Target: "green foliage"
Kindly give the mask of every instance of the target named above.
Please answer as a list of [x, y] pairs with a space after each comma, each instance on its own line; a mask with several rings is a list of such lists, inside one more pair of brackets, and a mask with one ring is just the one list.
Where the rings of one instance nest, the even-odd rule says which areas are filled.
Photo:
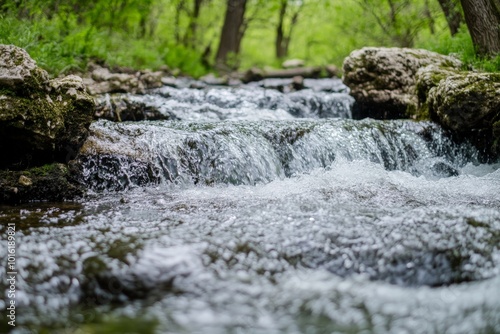
[[178, 68], [182, 73], [186, 73], [194, 77], [199, 77], [207, 73], [208, 69], [204, 65], [200, 53], [195, 50], [185, 47], [181, 45], [170, 44], [165, 46], [162, 53], [163, 55], [163, 62], [172, 68]]
[[422, 48], [431, 50], [443, 54], [453, 54], [459, 57], [464, 63], [464, 69], [472, 69], [489, 72], [495, 72], [500, 71], [500, 56], [493, 58], [482, 58], [477, 56], [470, 36], [466, 26], [462, 25], [458, 33], [454, 37], [445, 31], [422, 40], [418, 42], [416, 46]]
[[[134, 9], [154, 1], [129, 0], [124, 2], [116, 1], [98, 1], [84, 8], [80, 7], [80, 12], [74, 12], [74, 5], [86, 6], [86, 2], [69, 2], [64, 6], [59, 6], [56, 12], [47, 15], [52, 2], [32, 2], [23, 9], [30, 13], [24, 13], [20, 18], [14, 15], [13, 5], [7, 6], [9, 10], [0, 15], [0, 44], [13, 44], [26, 49], [39, 65], [53, 75], [75, 71], [84, 71], [89, 61], [101, 61], [111, 66], [123, 66], [138, 69], [150, 68], [156, 69], [165, 64], [197, 77], [207, 73], [207, 69], [202, 65], [200, 52], [174, 43], [161, 35], [152, 34], [152, 30], [157, 29], [150, 24], [142, 30], [140, 26], [140, 16]], [[117, 8], [121, 3], [126, 3], [121, 8]], [[120, 13], [112, 15], [113, 10]]]
[[[90, 61], [103, 62], [111, 66], [124, 66], [137, 69], [149, 68], [154, 70], [166, 65], [183, 73], [198, 77], [211, 71], [218, 45], [226, 4], [226, 0], [203, 0], [198, 17], [194, 16], [194, 0], [5, 0], [0, 3], [0, 43], [13, 44], [25, 48], [36, 61], [53, 75], [84, 70]], [[344, 59], [352, 50], [367, 46], [405, 46], [426, 48], [445, 54], [456, 53], [469, 65], [488, 71], [497, 71], [500, 66], [500, 58], [491, 60], [477, 59], [465, 25], [455, 37], [451, 37], [444, 16], [437, 0], [365, 0], [347, 1], [325, 0], [287, 0], [288, 4], [283, 23], [283, 31], [290, 39], [288, 58], [300, 58], [305, 60], [307, 65], [335, 64], [340, 67]], [[281, 0], [248, 0], [245, 22], [246, 28], [239, 55], [233, 57], [233, 65], [239, 65], [242, 69], [268, 66], [279, 67], [281, 62], [275, 55], [275, 41]], [[296, 23], [292, 25], [292, 17], [298, 12]]]

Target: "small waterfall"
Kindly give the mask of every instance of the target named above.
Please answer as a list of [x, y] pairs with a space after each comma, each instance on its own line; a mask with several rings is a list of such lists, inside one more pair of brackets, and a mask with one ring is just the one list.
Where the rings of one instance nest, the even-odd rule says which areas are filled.
[[80, 180], [95, 190], [121, 190], [129, 187], [160, 183], [189, 184], [242, 184], [253, 185], [312, 171], [318, 168], [328, 168], [335, 159], [362, 160], [380, 164], [387, 170], [401, 170], [412, 174], [435, 178], [457, 175], [462, 165], [475, 159], [475, 152], [471, 148], [454, 144], [438, 126], [426, 122], [400, 121], [383, 122], [371, 120], [360, 121], [334, 119], [330, 120], [312, 120], [233, 122], [168, 122], [164, 121], [127, 123], [97, 122], [92, 125], [92, 134], [85, 144], [74, 164], [78, 168]]
[[202, 90], [183, 88], [164, 87], [153, 91], [148, 95], [138, 95], [124, 94], [111, 97], [107, 95], [98, 99], [97, 115], [102, 118], [125, 121], [148, 120], [216, 121], [225, 120], [283, 120], [297, 118], [351, 118], [351, 109], [354, 102], [353, 98], [344, 92], [335, 92], [329, 93], [310, 89], [289, 93], [282, 93], [276, 90], [257, 87], [235, 88], [211, 88]]

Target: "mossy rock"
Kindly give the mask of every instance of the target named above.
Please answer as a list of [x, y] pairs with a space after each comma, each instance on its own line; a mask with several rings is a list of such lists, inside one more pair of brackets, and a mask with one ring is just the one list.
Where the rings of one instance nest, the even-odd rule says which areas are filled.
[[7, 203], [12, 204], [35, 201], [54, 201], [71, 200], [84, 194], [84, 189], [73, 180], [70, 172], [66, 166], [60, 163], [56, 163], [20, 171], [0, 170], [0, 203]]
[[19, 170], [52, 162], [66, 162], [76, 155], [79, 148], [88, 135], [88, 129], [94, 113], [94, 101], [86, 91], [82, 79], [76, 76], [69, 76], [64, 78], [49, 80], [46, 72], [38, 67], [25, 51], [12, 45], [0, 45], [0, 149], [3, 154], [0, 164], [0, 168], [6, 168]]
[[430, 116], [444, 127], [451, 130], [460, 136], [472, 142], [490, 159], [496, 159], [500, 156], [499, 152], [500, 130], [500, 73], [487, 73], [465, 72], [451, 76], [440, 81], [438, 85], [429, 91], [427, 100]]
[[380, 119], [409, 118], [417, 118], [418, 102], [415, 90], [415, 76], [419, 69], [430, 65], [434, 65], [443, 68], [459, 69], [463, 64], [457, 59], [425, 50], [404, 48], [380, 48], [369, 47], [353, 51], [344, 61], [343, 68], [344, 74], [343, 78], [344, 82], [351, 90], [351, 94], [356, 100], [353, 110], [353, 118], [360, 118], [370, 117]]
[[33, 91], [42, 90], [49, 80], [47, 72], [37, 67], [35, 62], [26, 51], [13, 45], [0, 45], [0, 92], [5, 89], [6, 89], [18, 95], [28, 96]]
[[429, 108], [427, 102], [427, 97], [431, 89], [438, 86], [439, 83], [444, 79], [448, 77], [462, 73], [460, 70], [452, 67], [446, 67], [434, 65], [429, 65], [429, 66], [419, 69], [416, 74], [416, 79], [415, 91], [418, 101], [417, 107], [414, 109], [415, 118], [421, 120], [426, 120], [430, 119]]

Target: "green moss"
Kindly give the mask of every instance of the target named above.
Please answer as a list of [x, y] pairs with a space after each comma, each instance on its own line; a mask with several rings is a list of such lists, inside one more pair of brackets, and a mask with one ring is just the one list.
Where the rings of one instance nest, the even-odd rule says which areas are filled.
[[[69, 174], [68, 168], [64, 164], [55, 163], [19, 171], [0, 170], [0, 203], [19, 203], [35, 201], [58, 201], [70, 199], [83, 195], [84, 191], [82, 187], [73, 182]], [[19, 182], [22, 175], [30, 179], [30, 184]]]
[[410, 104], [407, 105], [407, 108], [405, 113], [406, 117], [414, 119], [412, 118], [414, 118], [418, 117], [418, 109], [416, 105], [410, 103]]
[[9, 88], [2, 86], [4, 87], [0, 87], [0, 96], [14, 96], [15, 94], [11, 89], [7, 89]]
[[134, 333], [149, 334], [155, 333], [159, 323], [157, 319], [150, 319], [138, 316], [137, 317], [115, 316], [104, 316], [99, 308], [91, 307], [77, 307], [70, 311], [70, 318], [64, 324], [63, 322], [44, 325], [33, 325], [29, 328], [34, 332], [42, 334], [65, 333], [96, 334]]
[[68, 169], [65, 165], [54, 163], [56, 164], [47, 164], [40, 167], [35, 167], [23, 172], [23, 174], [28, 175], [44, 177], [55, 173], [62, 173], [63, 175], [68, 173]]
[[[28, 132], [34, 132], [40, 137], [55, 139], [57, 132], [61, 130], [61, 126], [64, 122], [65, 111], [63, 103], [54, 101], [51, 103], [46, 99], [46, 94], [42, 95], [40, 94], [33, 98], [23, 97], [13, 97], [0, 102], [0, 119], [7, 120], [13, 120], [12, 126], [19, 127]], [[44, 143], [36, 141], [33, 145], [38, 145], [45, 146]], [[17, 121], [23, 119], [22, 123]]]
[[482, 222], [478, 221], [473, 218], [467, 218], [466, 223], [471, 226], [474, 227], [488, 228], [490, 227], [489, 225]]

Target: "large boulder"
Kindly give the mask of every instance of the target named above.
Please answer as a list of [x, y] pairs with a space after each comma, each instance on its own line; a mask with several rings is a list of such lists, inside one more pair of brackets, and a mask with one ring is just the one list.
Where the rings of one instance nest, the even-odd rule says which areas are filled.
[[442, 68], [458, 69], [463, 65], [458, 59], [425, 50], [404, 48], [383, 48], [367, 47], [352, 52], [345, 60], [343, 66], [344, 74], [343, 78], [344, 82], [351, 90], [351, 94], [356, 100], [352, 117], [359, 118], [369, 117], [383, 119], [388, 119], [412, 117], [416, 118], [417, 103], [417, 97], [415, 93], [415, 75], [419, 69], [431, 65], [438, 66]]
[[35, 61], [22, 49], [12, 45], [0, 45], [0, 149], [2, 156], [0, 167], [19, 170], [52, 162], [65, 162], [74, 156], [88, 135], [88, 129], [94, 113], [94, 102], [86, 91], [81, 78], [74, 76], [50, 80], [47, 72], [37, 67]]
[[462, 72], [444, 78], [434, 87], [428, 91], [427, 100], [428, 111], [431, 118], [460, 136], [466, 138], [472, 142], [485, 153], [487, 157], [494, 158], [500, 157], [500, 74], [492, 73]]

